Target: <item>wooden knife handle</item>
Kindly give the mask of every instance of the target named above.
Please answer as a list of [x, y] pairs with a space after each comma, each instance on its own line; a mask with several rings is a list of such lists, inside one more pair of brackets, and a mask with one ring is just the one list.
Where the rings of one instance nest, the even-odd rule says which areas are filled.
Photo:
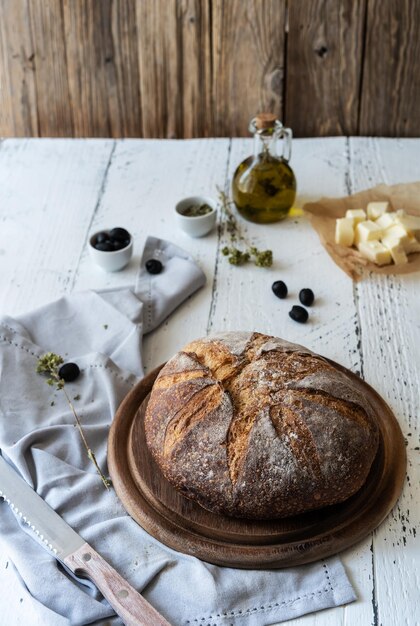
[[86, 542], [77, 550], [65, 558], [64, 562], [71, 571], [77, 575], [88, 577], [98, 588], [127, 626], [171, 626], [168, 622], [121, 576]]

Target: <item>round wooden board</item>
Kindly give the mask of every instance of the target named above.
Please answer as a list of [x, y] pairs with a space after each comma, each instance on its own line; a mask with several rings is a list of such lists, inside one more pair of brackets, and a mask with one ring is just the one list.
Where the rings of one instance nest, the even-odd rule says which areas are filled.
[[[380, 524], [395, 504], [402, 489], [406, 468], [406, 455], [403, 437], [397, 420], [383, 399], [368, 385], [354, 374], [350, 374], [362, 392], [369, 398], [376, 410], [379, 419], [380, 441], [379, 449], [366, 483], [359, 492], [343, 503], [285, 519], [262, 521], [236, 519], [211, 513], [178, 493], [165, 479], [150, 455], [145, 441], [144, 416], [149, 394], [161, 366], [144, 378], [127, 396], [119, 408], [110, 431], [108, 443], [108, 461], [110, 474], [116, 491], [128, 513], [151, 535], [171, 548], [218, 565], [254, 569], [287, 567], [314, 561], [333, 555], [362, 539]], [[333, 362], [336, 367], [349, 374], [347, 370]]]

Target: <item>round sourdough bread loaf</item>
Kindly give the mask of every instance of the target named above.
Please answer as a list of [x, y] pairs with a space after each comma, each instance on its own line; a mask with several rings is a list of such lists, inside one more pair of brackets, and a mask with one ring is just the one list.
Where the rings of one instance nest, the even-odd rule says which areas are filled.
[[284, 517], [343, 501], [360, 489], [366, 479], [378, 448], [378, 429], [373, 409], [348, 376], [321, 357], [298, 345], [258, 333], [231, 332], [213, 335], [190, 343], [164, 365], [154, 384], [145, 416], [145, 428], [148, 447], [166, 479], [185, 496], [211, 511], [237, 517], [260, 519]]

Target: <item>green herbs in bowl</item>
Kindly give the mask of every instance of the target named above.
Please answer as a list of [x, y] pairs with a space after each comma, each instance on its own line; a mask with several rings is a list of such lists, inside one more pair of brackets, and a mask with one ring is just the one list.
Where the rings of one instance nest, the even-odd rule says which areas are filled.
[[205, 203], [203, 204], [193, 204], [183, 209], [182, 214], [187, 217], [197, 217], [205, 215], [212, 212], [214, 208]]
[[217, 205], [213, 199], [207, 197], [197, 196], [193, 196], [184, 199], [178, 202], [175, 207], [175, 213], [178, 224], [183, 231], [192, 237], [200, 237], [206, 235], [214, 228], [216, 221], [217, 213], [216, 209]]

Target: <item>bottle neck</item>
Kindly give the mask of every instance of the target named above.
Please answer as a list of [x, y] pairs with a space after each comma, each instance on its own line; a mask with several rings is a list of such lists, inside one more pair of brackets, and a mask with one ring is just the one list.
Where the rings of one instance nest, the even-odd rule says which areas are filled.
[[254, 158], [258, 158], [263, 160], [267, 160], [278, 159], [277, 146], [277, 133], [274, 131], [273, 133], [257, 131], [254, 135]]

